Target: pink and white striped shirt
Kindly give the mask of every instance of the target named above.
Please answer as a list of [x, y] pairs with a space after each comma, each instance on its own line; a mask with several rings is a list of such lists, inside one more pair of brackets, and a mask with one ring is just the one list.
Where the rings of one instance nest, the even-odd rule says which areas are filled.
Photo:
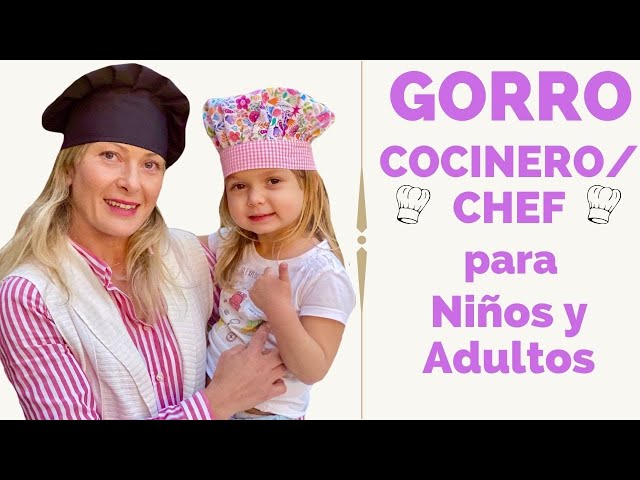
[[[26, 419], [100, 419], [95, 399], [88, 380], [57, 328], [40, 294], [32, 283], [24, 278], [14, 276], [6, 278], [0, 287], [0, 358], [10, 382], [14, 385]], [[116, 305], [132, 341], [144, 359], [155, 391], [159, 415], [152, 417], [159, 420], [211, 419], [209, 402], [203, 391], [196, 392], [191, 398], [182, 398], [183, 377], [180, 351], [167, 316], [162, 314], [154, 325], [146, 325], [136, 317], [132, 301], [111, 282], [111, 267], [85, 249], [71, 241], [74, 247], [86, 261], [93, 272], [102, 283]], [[218, 316], [219, 288], [214, 288], [214, 306], [209, 323], [215, 322]], [[204, 247], [212, 276], [216, 262], [215, 256], [208, 248]]]

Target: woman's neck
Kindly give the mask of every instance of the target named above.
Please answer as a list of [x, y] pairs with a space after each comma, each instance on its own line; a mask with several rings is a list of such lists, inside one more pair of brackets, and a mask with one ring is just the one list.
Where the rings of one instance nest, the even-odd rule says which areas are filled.
[[114, 269], [118, 267], [118, 270], [124, 270], [127, 250], [127, 239], [113, 238], [115, 239], [92, 239], [85, 236], [79, 237], [71, 232], [69, 232], [69, 238], [82, 247]]

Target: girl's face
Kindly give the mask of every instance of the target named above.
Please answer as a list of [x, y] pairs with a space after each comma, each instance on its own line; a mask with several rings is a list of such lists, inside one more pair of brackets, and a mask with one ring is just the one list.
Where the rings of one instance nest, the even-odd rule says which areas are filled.
[[155, 207], [163, 182], [165, 160], [158, 155], [143, 148], [120, 143], [98, 142], [89, 145], [85, 153], [75, 166], [69, 179], [71, 190], [70, 198], [73, 209], [70, 232], [73, 239], [88, 247], [112, 240], [126, 240], [138, 230], [149, 217]]
[[256, 234], [261, 242], [275, 238], [279, 231], [297, 222], [302, 210], [304, 194], [297, 177], [292, 171], [284, 169], [254, 169], [235, 173], [225, 178], [225, 189], [230, 214], [237, 226]]

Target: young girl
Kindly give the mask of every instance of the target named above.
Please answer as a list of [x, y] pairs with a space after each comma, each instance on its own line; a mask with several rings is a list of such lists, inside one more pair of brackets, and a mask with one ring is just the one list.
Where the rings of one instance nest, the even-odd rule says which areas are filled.
[[215, 277], [222, 290], [220, 301], [220, 319], [209, 332], [207, 372], [211, 377], [222, 352], [235, 346], [246, 344], [261, 323], [266, 320], [272, 328], [267, 347], [277, 348], [289, 372], [285, 377], [287, 393], [246, 411], [235, 413], [237, 419], [303, 419], [308, 407], [311, 385], [322, 379], [330, 368], [339, 347], [346, 322], [355, 305], [355, 293], [346, 271], [331, 221], [327, 193], [312, 156], [311, 142], [331, 125], [335, 115], [324, 105], [295, 89], [270, 88], [235, 97], [210, 99], [205, 103], [203, 118], [206, 129], [220, 155], [225, 184], [220, 206], [221, 230], [201, 239], [218, 255]]

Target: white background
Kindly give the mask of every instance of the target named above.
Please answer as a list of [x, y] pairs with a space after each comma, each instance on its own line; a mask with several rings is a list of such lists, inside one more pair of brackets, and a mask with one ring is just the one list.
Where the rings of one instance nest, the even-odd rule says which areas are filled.
[[[605, 173], [627, 145], [638, 144], [640, 70], [638, 62], [428, 61], [413, 62], [365, 61], [364, 65], [363, 152], [368, 227], [365, 233], [368, 262], [362, 326], [358, 306], [351, 317], [340, 352], [329, 375], [313, 389], [309, 418], [423, 419], [442, 418], [640, 418], [640, 378], [637, 373], [640, 324], [635, 303], [640, 262], [637, 216], [639, 205], [640, 153], [636, 152], [616, 178], [577, 176], [552, 178], [449, 178], [440, 171], [430, 178], [419, 178], [410, 172], [399, 178], [386, 177], [379, 165], [380, 153], [392, 143], [409, 149], [428, 144], [441, 153], [447, 146], [563, 145], [573, 152], [582, 145], [594, 145], [605, 153]], [[171, 78], [189, 97], [192, 107], [185, 154], [167, 174], [159, 205], [169, 225], [202, 234], [218, 227], [217, 211], [222, 181], [217, 155], [201, 124], [200, 107], [208, 97], [232, 95], [267, 86], [290, 86], [307, 92], [336, 112], [337, 122], [314, 145], [317, 162], [329, 190], [334, 222], [351, 277], [357, 286], [356, 252], [360, 233], [355, 229], [361, 154], [361, 62], [139, 61]], [[43, 187], [62, 139], [60, 135], [44, 131], [39, 123], [43, 109], [76, 78], [93, 69], [121, 61], [3, 62], [1, 125], [4, 167], [0, 182], [1, 211], [0, 244], [9, 240], [21, 214]], [[432, 342], [441, 341], [450, 357], [459, 349], [468, 348], [470, 340], [478, 340], [484, 349], [507, 349], [513, 341], [538, 342], [543, 350], [594, 350], [595, 370], [591, 373], [460, 374], [422, 373]], [[408, 70], [424, 71], [435, 81], [423, 93], [435, 93], [443, 78], [457, 70], [469, 70], [482, 79], [488, 92], [486, 109], [475, 119], [461, 123], [447, 118], [438, 110], [436, 122], [406, 122], [393, 111], [388, 97], [392, 82]], [[500, 294], [500, 305], [551, 303], [554, 324], [547, 328], [434, 328], [432, 324], [432, 296]], [[499, 214], [495, 223], [462, 224], [452, 213], [455, 196], [467, 190], [481, 193], [485, 191], [566, 191], [563, 212], [556, 213], [552, 224], [501, 224]], [[464, 283], [464, 252], [475, 251], [552, 251], [559, 273], [539, 275], [529, 266], [526, 275], [484, 274], [473, 283]], [[632, 104], [625, 116], [611, 123], [591, 118], [581, 99], [586, 81], [603, 70], [614, 70], [626, 78], [633, 90]], [[537, 121], [538, 71], [570, 71], [581, 87], [574, 105], [584, 120], [570, 123], [557, 114], [553, 122]], [[519, 122], [509, 109], [506, 122], [490, 121], [491, 71], [522, 71], [531, 81], [532, 92], [527, 104], [536, 121]], [[406, 184], [430, 189], [432, 197], [415, 226], [397, 222], [396, 189]], [[588, 222], [587, 188], [596, 184], [620, 189], [623, 196], [606, 226]], [[567, 321], [562, 312], [562, 303], [589, 304], [581, 331], [576, 337], [564, 338]], [[0, 418], [23, 418], [14, 391], [0, 373]], [[468, 104], [468, 92], [461, 86], [454, 97], [461, 108]], [[604, 106], [612, 103], [612, 90], [604, 88], [601, 97]], [[407, 97], [421, 90], [415, 87]]]
[[[33, 202], [44, 186], [62, 141], [62, 135], [45, 131], [41, 125], [41, 116], [46, 107], [76, 79], [88, 72], [110, 64], [134, 62], [143, 64], [170, 78], [191, 101], [191, 110], [187, 131], [186, 149], [179, 161], [168, 170], [159, 202], [160, 208], [169, 226], [207, 235], [219, 227], [218, 207], [223, 183], [218, 154], [202, 126], [202, 107], [208, 98], [237, 95], [261, 88], [281, 86], [299, 89], [329, 106], [336, 115], [336, 123], [313, 143], [316, 162], [327, 187], [332, 206], [333, 221], [345, 258], [347, 269], [357, 289], [355, 256], [357, 232], [355, 228], [360, 159], [360, 62], [287, 61], [181, 61], [109, 60], [98, 61], [1, 61], [0, 100], [3, 110], [0, 120], [3, 166], [0, 176], [0, 243], [4, 244], [10, 239], [22, 213]], [[327, 377], [313, 388], [308, 419], [335, 419], [360, 418], [360, 310], [358, 305], [347, 326], [340, 351]], [[15, 392], [2, 371], [0, 375], [0, 419], [18, 419], [23, 417]]]

